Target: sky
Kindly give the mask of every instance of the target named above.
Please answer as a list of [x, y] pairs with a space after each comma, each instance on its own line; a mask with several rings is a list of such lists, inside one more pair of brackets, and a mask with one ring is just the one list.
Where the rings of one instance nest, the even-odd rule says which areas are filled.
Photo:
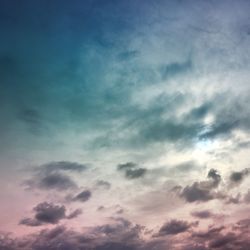
[[250, 2], [245, 0], [73, 0], [0, 0], [0, 218], [0, 250], [249, 250], [250, 242], [250, 166]]

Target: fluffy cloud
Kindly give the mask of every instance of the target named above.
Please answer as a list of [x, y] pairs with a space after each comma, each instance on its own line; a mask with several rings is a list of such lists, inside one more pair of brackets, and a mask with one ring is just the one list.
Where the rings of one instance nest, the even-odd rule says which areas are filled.
[[149, 250], [153, 249], [164, 250], [176, 249], [185, 250], [232, 250], [230, 249], [248, 250], [250, 241], [249, 236], [249, 219], [242, 220], [226, 227], [216, 227], [212, 224], [206, 229], [201, 230], [197, 229], [197, 222], [193, 222], [189, 223], [181, 220], [174, 220], [170, 221], [163, 226], [157, 236], [170, 236], [168, 237], [161, 237], [159, 241], [155, 234], [152, 238], [148, 236], [147, 240], [142, 236], [146, 234], [146, 229], [140, 225], [134, 224], [122, 218], [114, 218], [112, 223], [90, 228], [84, 232], [75, 231], [64, 226], [57, 226], [51, 229], [44, 229], [37, 233], [26, 236], [22, 238], [12, 238], [10, 234], [0, 234], [0, 249], [9, 250], [39, 250], [43, 249], [50, 250], [75, 249], [112, 250]]
[[129, 179], [135, 179], [143, 177], [146, 174], [147, 170], [146, 168], [142, 168], [140, 167], [136, 164], [132, 162], [127, 162], [129, 163], [119, 164], [117, 167], [118, 171], [123, 171], [125, 173], [125, 177]]
[[194, 182], [191, 186], [187, 186], [182, 189], [179, 193], [180, 197], [184, 198], [187, 202], [203, 202], [218, 198], [219, 199], [223, 199], [224, 195], [218, 192], [213, 191], [213, 189], [217, 188], [221, 181], [221, 177], [215, 169], [210, 169], [208, 173], [207, 177], [209, 180], [208, 181]]
[[77, 186], [76, 183], [68, 176], [63, 174], [57, 173], [52, 173], [54, 174], [49, 174], [45, 176], [40, 178], [35, 184], [38, 188], [45, 189], [46, 189], [65, 190], [78, 187]]
[[170, 235], [175, 235], [186, 232], [193, 226], [197, 225], [197, 223], [189, 223], [185, 221], [179, 220], [172, 220], [168, 222], [161, 227], [158, 234], [159, 236]]
[[241, 171], [231, 173], [230, 178], [230, 180], [234, 186], [235, 185], [241, 183], [246, 176], [249, 175], [249, 169], [247, 168]]
[[141, 236], [143, 232], [143, 227], [139, 226], [121, 218], [116, 218], [112, 224], [108, 224], [92, 228], [84, 233], [75, 231], [68, 229], [64, 226], [58, 226], [52, 229], [45, 229], [36, 234], [33, 234], [23, 238], [12, 238], [7, 235], [1, 235], [0, 240], [0, 249], [11, 250], [54, 250], [75, 249], [112, 250], [150, 250], [154, 248], [168, 250], [170, 245], [166, 242], [155, 240], [143, 240]]
[[35, 213], [34, 218], [25, 218], [20, 221], [19, 224], [23, 225], [32, 226], [39, 226], [45, 224], [57, 224], [60, 220], [65, 219], [71, 219], [75, 218], [83, 212], [79, 209], [77, 209], [69, 214], [70, 215], [66, 215], [66, 210], [65, 206], [57, 205], [56, 205], [52, 203], [44, 202], [37, 205], [37, 206], [33, 208], [33, 212]]

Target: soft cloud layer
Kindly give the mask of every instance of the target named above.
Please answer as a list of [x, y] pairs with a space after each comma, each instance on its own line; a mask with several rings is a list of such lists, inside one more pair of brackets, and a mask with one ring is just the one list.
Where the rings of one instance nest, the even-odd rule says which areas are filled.
[[250, 4], [248, 0], [194, 1], [133, 0], [121, 1], [106, 0], [40, 1], [28, 0], [24, 2], [2, 0], [0, 4], [0, 159], [0, 198], [1, 202], [0, 213], [0, 249], [51, 250], [81, 249], [106, 250], [132, 249], [187, 250], [245, 250], [249, 248], [248, 212], [250, 203], [249, 179], [250, 131], [250, 100], [249, 96], [250, 42], [249, 14]]

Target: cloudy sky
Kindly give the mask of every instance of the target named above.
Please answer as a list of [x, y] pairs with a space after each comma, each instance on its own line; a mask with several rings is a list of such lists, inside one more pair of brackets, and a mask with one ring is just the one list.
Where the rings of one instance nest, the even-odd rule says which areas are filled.
[[250, 2], [245, 0], [54, 0], [0, 0], [0, 222], [0, 250], [250, 250], [250, 165]]

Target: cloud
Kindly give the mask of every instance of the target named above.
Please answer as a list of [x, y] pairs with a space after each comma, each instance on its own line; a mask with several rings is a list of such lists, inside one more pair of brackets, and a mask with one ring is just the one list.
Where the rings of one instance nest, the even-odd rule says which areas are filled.
[[24, 218], [20, 220], [19, 223], [20, 225], [24, 225], [33, 227], [40, 226], [44, 223], [36, 219], [32, 218]]
[[235, 242], [236, 240], [236, 235], [232, 233], [229, 233], [225, 235], [220, 235], [218, 236], [214, 239], [210, 241], [209, 246], [212, 249], [220, 249], [224, 247], [224, 246], [227, 247], [231, 242]]
[[39, 204], [35, 207], [33, 209], [34, 214], [34, 218], [25, 218], [21, 220], [20, 220], [19, 224], [21, 225], [34, 226], [40, 226], [46, 224], [55, 224], [59, 223], [60, 220], [65, 219], [71, 219], [75, 218], [81, 214], [82, 210], [81, 209], [77, 209], [72, 212], [68, 215], [66, 215], [66, 210], [65, 206], [61, 205], [56, 205], [52, 203], [44, 202]]
[[111, 184], [107, 181], [101, 180], [99, 180], [96, 182], [96, 186], [104, 189], [108, 189], [107, 190], [111, 188]]
[[185, 187], [182, 191], [180, 195], [180, 197], [184, 198], [187, 202], [205, 201], [207, 201], [213, 199], [214, 199], [214, 197], [210, 190], [205, 187], [202, 187], [199, 182], [195, 182], [190, 186]]
[[126, 172], [126, 177], [129, 179], [134, 179], [139, 178], [144, 176], [147, 170], [144, 168], [140, 168], [136, 169], [128, 170]]
[[237, 128], [239, 125], [239, 121], [226, 121], [224, 122], [211, 125], [208, 129], [209, 130], [205, 132], [200, 135], [200, 139], [213, 139], [220, 136], [227, 135], [231, 133], [233, 129]]
[[158, 236], [171, 235], [175, 235], [186, 232], [192, 227], [198, 224], [196, 223], [189, 223], [185, 221], [181, 220], [171, 220], [162, 226], [159, 231]]
[[25, 182], [29, 189], [36, 188], [47, 190], [51, 190], [50, 189], [59, 191], [77, 188], [77, 185], [73, 179], [64, 172], [81, 172], [86, 170], [87, 169], [86, 165], [80, 164], [80, 163], [65, 161], [53, 161], [55, 162], [50, 162], [42, 165], [35, 169], [35, 173], [34, 177], [26, 181]]
[[120, 163], [117, 167], [118, 170], [124, 170], [133, 169], [137, 167], [137, 164], [132, 162], [126, 162], [128, 163], [121, 164]]
[[209, 247], [207, 249], [215, 249], [222, 250], [235, 249], [248, 250], [250, 241], [249, 238], [249, 219], [244, 219], [246, 220], [241, 220], [230, 225], [218, 227], [211, 225], [206, 231], [201, 231], [193, 232], [189, 238], [191, 242], [192, 241], [196, 242], [197, 246], [198, 244], [202, 247]]
[[[70, 229], [64, 226], [57, 226], [51, 229], [48, 228], [36, 233], [17, 238], [12, 237], [11, 234], [0, 233], [0, 249], [9, 250], [39, 250], [44, 249], [48, 250], [63, 249], [70, 249], [117, 250], [153, 250], [151, 249], [166, 250], [178, 249], [185, 250], [227, 250], [231, 249], [248, 250], [250, 241], [249, 236], [250, 231], [249, 226], [249, 219], [241, 220], [230, 225], [218, 227], [211, 225], [201, 231], [196, 229], [198, 222], [188, 222], [180, 220], [172, 220], [163, 225], [159, 233], [152, 238], [149, 235], [147, 238], [143, 237], [147, 230], [145, 227], [132, 223], [124, 218], [113, 218], [113, 222], [99, 226], [88, 228], [83, 232]], [[159, 236], [177, 236], [170, 239], [167, 237], [158, 239]]]
[[190, 119], [201, 119], [205, 117], [206, 117], [206, 116], [212, 108], [213, 107], [211, 102], [206, 102], [202, 104], [197, 107], [195, 107], [188, 113], [187, 118]]
[[42, 189], [54, 189], [59, 191], [61, 190], [65, 190], [78, 187], [77, 186], [76, 183], [68, 176], [58, 173], [53, 173], [55, 174], [50, 174], [41, 178], [36, 184], [36, 186]]
[[239, 192], [238, 194], [234, 196], [232, 195], [228, 195], [225, 201], [226, 204], [238, 204], [242, 202], [241, 198], [241, 194]]
[[108, 250], [150, 250], [154, 247], [157, 249], [169, 250], [168, 245], [166, 242], [155, 240], [144, 240], [141, 236], [143, 233], [144, 228], [136, 224], [134, 224], [122, 218], [114, 218], [112, 223], [90, 228], [86, 231], [84, 233], [69, 229], [64, 226], [57, 226], [51, 229], [45, 229], [40, 231], [40, 232], [29, 235], [22, 238], [12, 238], [9, 236], [0, 235], [0, 249], [11, 250], [40, 250], [44, 249], [48, 250], [65, 249], [79, 249]]
[[244, 202], [249, 203], [250, 203], [250, 190], [248, 190], [246, 194], [244, 196]]
[[81, 209], [77, 209], [75, 210], [68, 215], [67, 214], [67, 219], [73, 219], [77, 217], [82, 214], [82, 210]]
[[73, 196], [72, 201], [76, 201], [85, 202], [89, 200], [91, 198], [92, 194], [90, 190], [85, 190], [81, 192], [74, 197]]
[[[51, 203], [45, 202], [38, 204], [37, 206], [33, 208], [33, 210], [35, 214], [33, 219], [26, 218], [20, 221], [20, 224], [32, 226], [38, 226], [44, 223], [47, 224], [57, 224], [60, 220], [65, 218], [66, 216], [65, 214], [66, 210], [65, 206], [55, 205]], [[34, 223], [37, 222], [37, 225]]]
[[207, 219], [213, 217], [214, 215], [211, 211], [207, 210], [202, 210], [200, 211], [195, 211], [191, 213], [191, 215], [197, 218], [202, 219]]
[[231, 183], [234, 185], [240, 184], [247, 175], [249, 175], [249, 169], [247, 168], [241, 171], [237, 172], [235, 172], [231, 173], [230, 178]]
[[213, 169], [210, 169], [208, 173], [207, 177], [213, 180], [213, 187], [218, 187], [218, 185], [219, 185], [221, 181], [221, 177], [217, 170]]
[[61, 171], [78, 172], [86, 171], [87, 167], [86, 165], [75, 162], [63, 161], [53, 161], [55, 162], [51, 162], [41, 165], [39, 169], [42, 172], [54, 172]]
[[208, 181], [194, 182], [191, 186], [187, 186], [182, 189], [183, 190], [178, 190], [180, 197], [184, 198], [187, 202], [203, 202], [208, 201], [214, 199], [222, 199], [226, 197], [222, 193], [214, 192], [213, 189], [217, 188], [221, 181], [221, 177], [215, 169], [210, 169], [208, 173], [207, 177], [209, 180]]
[[128, 162], [124, 164], [119, 164], [117, 167], [118, 171], [123, 171], [125, 175], [126, 178], [131, 179], [135, 179], [143, 177], [146, 174], [147, 170], [146, 168], [142, 168], [140, 167], [136, 164], [132, 162]]
[[197, 231], [192, 233], [192, 238], [197, 239], [201, 239], [208, 240], [214, 238], [215, 238], [215, 236], [219, 234], [219, 233], [225, 229], [225, 227], [223, 226], [218, 227], [212, 226], [210, 226], [208, 230], [204, 231]]
[[164, 141], [172, 143], [173, 142], [185, 141], [185, 139], [190, 146], [191, 140], [193, 140], [197, 136], [202, 127], [202, 125], [198, 123], [190, 123], [180, 122], [172, 120], [161, 120], [149, 125], [145, 126], [141, 129], [140, 134], [140, 135], [143, 139], [144, 143], [149, 142], [153, 143], [154, 142], [164, 142]]

